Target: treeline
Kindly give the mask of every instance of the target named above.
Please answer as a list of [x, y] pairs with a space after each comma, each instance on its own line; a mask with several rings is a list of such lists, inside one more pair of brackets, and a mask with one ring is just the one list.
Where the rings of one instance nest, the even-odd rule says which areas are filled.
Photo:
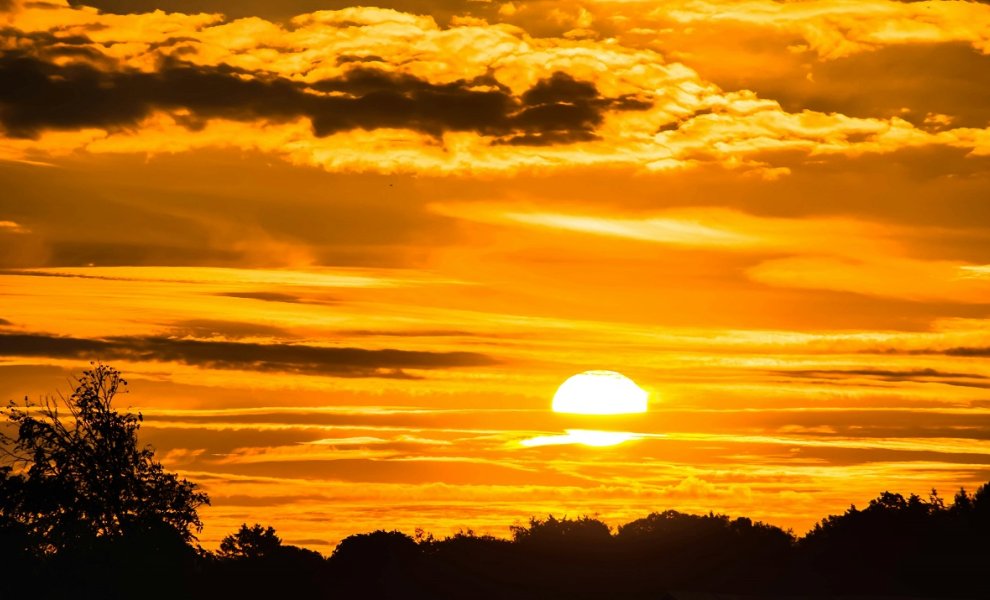
[[343, 540], [327, 559], [315, 551], [283, 544], [274, 529], [247, 525], [225, 539], [216, 553], [197, 548], [166, 528], [135, 531], [120, 536], [100, 538], [48, 555], [26, 552], [22, 539], [0, 532], [0, 563], [5, 566], [0, 598], [210, 598], [433, 598], [437, 599], [664, 598], [677, 591], [709, 592], [757, 597], [869, 597], [987, 598], [990, 591], [990, 486], [984, 486], [975, 494], [959, 493], [950, 507], [939, 499], [884, 493], [862, 510], [851, 508], [843, 515], [828, 517], [801, 540], [774, 526], [721, 515], [691, 515], [669, 510], [612, 529], [591, 517], [532, 519], [528, 525], [511, 527], [512, 540], [464, 532], [440, 539], [429, 536], [414, 538], [395, 530], [353, 535]]
[[118, 414], [109, 403], [126, 384], [115, 370], [101, 365], [84, 374], [72, 395], [62, 401], [6, 409], [7, 427], [0, 444], [10, 463], [0, 468], [0, 598], [167, 598], [171, 599], [262, 598], [419, 598], [526, 599], [677, 598], [681, 592], [706, 592], [755, 597], [864, 597], [989, 598], [990, 590], [990, 483], [971, 493], [961, 489], [948, 504], [933, 491], [928, 498], [884, 492], [866, 507], [827, 517], [802, 539], [771, 525], [717, 514], [691, 515], [672, 511], [658, 512], [613, 529], [596, 518], [534, 518], [526, 525], [510, 527], [511, 540], [477, 535], [469, 531], [442, 538], [383, 530], [345, 538], [329, 556], [283, 543], [272, 527], [245, 525], [225, 538], [216, 552], [198, 547], [194, 534], [202, 528], [196, 510], [209, 500], [195, 485], [163, 470], [150, 449], [136, 445], [141, 415]]

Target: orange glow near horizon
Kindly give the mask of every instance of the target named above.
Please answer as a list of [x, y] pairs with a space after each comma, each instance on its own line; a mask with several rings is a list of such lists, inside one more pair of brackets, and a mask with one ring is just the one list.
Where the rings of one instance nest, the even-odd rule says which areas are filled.
[[244, 522], [272, 525], [286, 542], [328, 552], [346, 535], [380, 529], [448, 534], [464, 529], [501, 536], [533, 515], [597, 515], [612, 526], [665, 509], [750, 517], [804, 533], [825, 515], [866, 503], [882, 491], [952, 494], [990, 481], [990, 196], [990, 4], [984, 2], [600, 0], [557, 0], [341, 3], [208, 1], [196, 15], [174, 0], [0, 1], [0, 402], [67, 391], [71, 377], [96, 359], [121, 370], [131, 384], [119, 407], [143, 412], [141, 435], [164, 463], [211, 494], [200, 542], [211, 548]]
[[637, 439], [638, 435], [633, 433], [587, 430], [566, 430], [563, 435], [552, 436], [539, 436], [521, 441], [520, 444], [525, 447], [535, 447], [551, 445], [572, 444], [580, 444], [592, 447], [605, 447], [614, 446], [629, 441]]

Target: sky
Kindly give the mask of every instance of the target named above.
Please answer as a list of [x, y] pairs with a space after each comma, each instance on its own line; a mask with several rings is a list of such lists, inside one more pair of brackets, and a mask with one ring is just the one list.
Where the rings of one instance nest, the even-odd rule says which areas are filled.
[[[285, 541], [328, 553], [343, 536], [382, 528], [448, 534], [464, 529], [503, 536], [532, 515], [595, 515], [614, 526], [662, 509], [745, 515], [803, 533], [819, 519], [888, 490], [948, 496], [990, 478], [990, 3], [957, 1], [773, 0], [379, 0], [376, 6], [353, 6], [346, 0], [93, 0], [89, 2], [0, 0], [0, 399], [18, 401], [71, 390], [71, 378], [95, 360], [116, 366], [131, 384], [117, 406], [143, 412], [142, 441], [152, 444], [165, 466], [200, 484], [212, 499], [200, 539], [209, 548], [244, 522], [273, 525]], [[553, 392], [569, 375], [599, 368], [622, 372], [650, 394], [646, 414], [596, 416], [552, 413]], [[602, 447], [574, 443], [573, 430], [617, 431], [625, 442]]]

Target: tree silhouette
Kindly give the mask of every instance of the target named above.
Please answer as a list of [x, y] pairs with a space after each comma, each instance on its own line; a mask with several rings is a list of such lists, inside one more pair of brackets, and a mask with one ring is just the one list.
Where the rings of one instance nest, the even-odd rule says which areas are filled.
[[370, 533], [351, 535], [340, 542], [329, 559], [330, 566], [344, 597], [395, 598], [408, 598], [429, 597], [425, 590], [430, 585], [424, 576], [426, 572], [422, 564], [422, 550], [412, 537], [398, 531], [379, 530]]
[[236, 598], [268, 598], [277, 597], [300, 598], [326, 597], [329, 589], [328, 565], [324, 557], [315, 551], [284, 544], [273, 527], [266, 527], [259, 524], [248, 526], [245, 522], [236, 532], [225, 537], [215, 555], [204, 554], [204, 576], [200, 578], [200, 597], [210, 599], [231, 597]]
[[45, 398], [40, 404], [9, 405], [2, 413], [16, 434], [0, 434], [0, 445], [9, 464], [0, 471], [0, 520], [21, 526], [35, 552], [49, 554], [93, 543], [98, 540], [120, 538], [128, 534], [170, 532], [188, 543], [203, 528], [196, 509], [209, 502], [206, 494], [196, 491], [197, 485], [168, 472], [155, 460], [153, 448], [138, 445], [137, 434], [143, 419], [142, 414], [118, 413], [111, 405], [116, 396], [124, 391], [127, 384], [116, 369], [98, 363], [79, 377], [72, 395]]
[[611, 533], [609, 527], [601, 521], [591, 517], [585, 516], [575, 519], [565, 517], [558, 519], [551, 514], [545, 519], [530, 518], [529, 526], [510, 526], [514, 541], [524, 544], [533, 544], [551, 546], [568, 546], [573, 547], [584, 544], [607, 543], [611, 542]]
[[781, 582], [787, 568], [794, 541], [792, 534], [778, 528], [743, 517], [735, 519], [720, 514], [694, 515], [668, 510], [619, 526], [616, 539], [625, 561], [639, 570], [647, 570], [652, 573], [651, 581], [647, 582], [652, 589], [684, 587], [717, 591], [767, 592]]
[[255, 559], [273, 555], [281, 548], [281, 539], [277, 536], [273, 527], [266, 528], [259, 524], [249, 527], [244, 523], [236, 533], [226, 536], [221, 542], [218, 553], [219, 557], [227, 559]]

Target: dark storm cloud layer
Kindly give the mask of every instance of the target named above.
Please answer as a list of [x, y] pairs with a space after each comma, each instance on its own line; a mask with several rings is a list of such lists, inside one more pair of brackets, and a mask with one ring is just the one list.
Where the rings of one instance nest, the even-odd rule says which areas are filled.
[[497, 361], [485, 355], [468, 352], [434, 352], [388, 349], [376, 350], [342, 347], [324, 347], [289, 344], [272, 344], [193, 340], [151, 336], [139, 337], [111, 337], [100, 339], [90, 339], [34, 334], [0, 334], [0, 356], [41, 357], [69, 359], [116, 360], [175, 362], [207, 368], [271, 371], [343, 377], [411, 378], [402, 369], [433, 369], [491, 365]]
[[405, 128], [436, 136], [448, 131], [470, 131], [497, 137], [504, 143], [540, 145], [596, 139], [595, 131], [607, 110], [640, 110], [650, 105], [637, 98], [603, 98], [594, 85], [557, 72], [518, 97], [492, 77], [436, 85], [411, 76], [355, 67], [342, 78], [316, 82], [312, 86], [278, 77], [247, 77], [246, 73], [224, 66], [208, 67], [168, 61], [155, 73], [102, 70], [85, 63], [60, 66], [18, 53], [0, 55], [0, 123], [11, 137], [33, 137], [44, 129], [111, 128], [132, 127], [156, 110], [189, 110], [193, 115], [182, 120], [190, 129], [200, 126], [205, 118], [284, 121], [302, 117], [310, 118], [314, 133], [320, 137], [352, 129]]

